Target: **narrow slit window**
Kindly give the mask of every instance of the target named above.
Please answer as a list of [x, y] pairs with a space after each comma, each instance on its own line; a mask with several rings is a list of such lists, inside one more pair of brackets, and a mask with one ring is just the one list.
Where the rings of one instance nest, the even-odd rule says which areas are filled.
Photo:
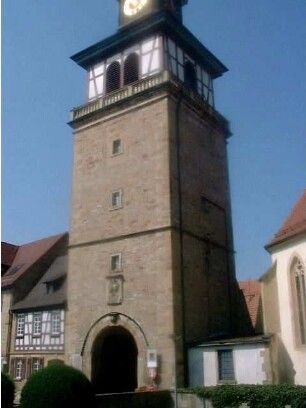
[[305, 272], [305, 268], [301, 262], [297, 259], [295, 259], [292, 264], [291, 270], [292, 276], [292, 283], [293, 297], [295, 300], [294, 314], [295, 314], [296, 329], [298, 341], [299, 345], [306, 345], [306, 295]]
[[120, 272], [121, 270], [121, 254], [119, 253], [117, 254], [115, 254], [111, 255], [110, 264], [110, 266], [111, 272]]
[[122, 192], [123, 191], [119, 190], [112, 193], [111, 201], [111, 205], [112, 209], [120, 208], [122, 205]]
[[112, 144], [112, 155], [117, 155], [121, 153], [122, 151], [122, 149], [121, 140], [119, 139], [115, 140], [114, 140]]

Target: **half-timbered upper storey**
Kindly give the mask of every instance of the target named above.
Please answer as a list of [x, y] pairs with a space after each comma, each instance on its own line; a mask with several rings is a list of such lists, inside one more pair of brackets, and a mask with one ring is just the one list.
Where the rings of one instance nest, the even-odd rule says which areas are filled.
[[196, 39], [194, 35], [166, 10], [162, 10], [122, 28], [114, 35], [74, 55], [72, 59], [87, 71], [88, 79], [87, 94], [88, 100], [85, 106], [73, 109], [71, 119], [72, 123], [80, 118], [127, 98], [161, 85], [170, 82], [175, 86], [187, 90], [191, 96], [205, 105], [208, 112], [214, 114], [214, 99], [213, 80], [224, 74], [228, 70], [209, 50]]

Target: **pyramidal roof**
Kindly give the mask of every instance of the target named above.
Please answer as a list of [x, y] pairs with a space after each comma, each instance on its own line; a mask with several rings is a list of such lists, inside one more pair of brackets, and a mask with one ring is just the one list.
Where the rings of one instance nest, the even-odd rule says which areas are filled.
[[267, 249], [277, 244], [295, 236], [303, 232], [306, 232], [306, 188], [302, 195], [283, 224], [272, 240], [268, 244], [266, 247]]

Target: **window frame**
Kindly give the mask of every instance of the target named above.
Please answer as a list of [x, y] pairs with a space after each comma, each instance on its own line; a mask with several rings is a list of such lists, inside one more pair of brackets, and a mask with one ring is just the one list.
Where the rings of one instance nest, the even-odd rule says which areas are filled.
[[[217, 367], [218, 379], [218, 383], [222, 384], [223, 383], [235, 383], [236, 381], [235, 373], [234, 360], [234, 353], [233, 349], [226, 348], [222, 348], [217, 350]], [[225, 352], [226, 353], [231, 356], [230, 357], [230, 361], [225, 361], [221, 358], [225, 356]], [[230, 375], [226, 374], [224, 374], [224, 370], [230, 371]], [[228, 362], [230, 364], [230, 368], [223, 366], [226, 364], [227, 366]]]
[[62, 320], [61, 315], [61, 311], [57, 311], [59, 310], [55, 311], [52, 311], [51, 314], [51, 325], [50, 323], [51, 336], [59, 336], [61, 333], [61, 324]]
[[25, 314], [19, 314], [18, 316], [17, 314], [16, 329], [16, 337], [19, 338], [23, 338], [25, 334]]
[[[112, 156], [116, 156], [122, 153], [122, 143], [121, 139], [116, 139], [112, 141]], [[119, 147], [117, 152], [117, 148], [116, 150], [115, 147], [116, 142], [118, 146]]]
[[38, 357], [33, 357], [32, 360], [31, 369], [31, 373], [34, 373], [40, 371], [43, 367], [44, 366], [44, 362], [42, 358]]
[[[122, 208], [122, 198], [123, 192], [122, 194], [122, 189], [118, 189], [120, 190], [116, 190], [111, 193], [111, 210], [114, 210]], [[114, 196], [117, 195], [118, 195], [118, 202], [114, 203]], [[117, 202], [117, 199], [116, 200]]]
[[16, 357], [14, 364], [14, 378], [16, 381], [20, 381], [24, 379], [25, 378], [26, 362], [25, 358], [21, 357]]
[[306, 311], [304, 310], [306, 306], [306, 297], [305, 293], [306, 277], [306, 270], [305, 265], [302, 261], [299, 256], [295, 255], [292, 259], [290, 263], [289, 271], [290, 277], [291, 291], [293, 303], [293, 314], [294, 332], [295, 342], [297, 347], [306, 347]]
[[[34, 313], [33, 316], [32, 331], [33, 329], [33, 337], [40, 337], [42, 333], [42, 313]], [[38, 320], [38, 321], [36, 320], [37, 318]]]

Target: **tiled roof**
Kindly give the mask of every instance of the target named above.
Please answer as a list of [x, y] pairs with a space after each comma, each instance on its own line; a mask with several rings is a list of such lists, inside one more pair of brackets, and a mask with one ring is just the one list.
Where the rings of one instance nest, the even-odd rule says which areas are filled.
[[5, 242], [1, 242], [1, 264], [2, 264], [9, 267], [10, 266], [12, 265], [14, 259], [18, 249], [18, 246]]
[[11, 266], [6, 272], [3, 276], [1, 280], [1, 284], [2, 288], [6, 288], [10, 286], [15, 282], [23, 275], [40, 259], [57, 243], [67, 234], [65, 233], [50, 237], [20, 246], [18, 249]]
[[[12, 308], [13, 311], [21, 310], [43, 308], [54, 306], [60, 306], [65, 304], [66, 300], [66, 284], [65, 279], [67, 272], [67, 256], [60, 256], [55, 260], [51, 266], [36, 285], [26, 297], [21, 301], [15, 304]], [[56, 281], [60, 281], [60, 285], [58, 289], [51, 293], [47, 293], [47, 284], [49, 284]]]
[[261, 324], [262, 320], [261, 311], [261, 287], [260, 282], [256, 281], [244, 281], [239, 283], [239, 287], [243, 293], [246, 303], [251, 321], [254, 329], [256, 333], [261, 332]]
[[281, 227], [274, 237], [266, 247], [268, 250], [268, 248], [288, 239], [293, 237], [303, 232], [306, 232], [306, 191], [305, 189], [302, 195]]

